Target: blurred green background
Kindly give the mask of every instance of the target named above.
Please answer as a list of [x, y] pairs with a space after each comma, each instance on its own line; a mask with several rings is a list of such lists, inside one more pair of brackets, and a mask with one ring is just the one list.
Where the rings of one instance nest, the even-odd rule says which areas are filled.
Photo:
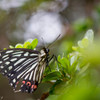
[[[57, 71], [57, 73], [52, 74], [51, 79], [49, 74], [47, 75], [48, 71], [48, 68], [45, 73], [47, 76], [47, 78], [44, 78], [43, 82], [39, 85], [38, 89], [32, 94], [22, 93], [14, 93], [12, 89], [9, 85], [8, 81], [4, 76], [0, 75], [0, 99], [3, 100], [41, 100], [39, 99], [44, 100], [45, 97], [47, 99], [45, 100], [100, 100], [100, 77], [99, 79], [100, 73], [100, 49], [99, 45], [100, 41], [100, 0], [45, 0], [0, 0], [0, 49], [9, 47], [9, 45], [15, 45], [18, 43], [23, 43], [28, 39], [33, 38], [31, 39], [38, 38], [39, 42], [38, 46], [37, 47], [39, 48], [43, 46], [43, 44], [47, 45], [51, 43], [56, 39], [59, 34], [61, 34], [62, 38], [61, 38], [50, 48], [51, 50], [51, 54], [54, 54], [58, 56], [58, 59], [62, 66], [56, 63], [57, 62], [52, 62], [50, 66], [52, 70], [56, 70], [53, 68], [55, 68], [59, 65], [60, 66]], [[88, 38], [83, 37], [88, 29], [93, 29], [94, 33], [94, 40], [92, 40], [93, 36], [92, 35], [90, 31], [90, 36], [86, 35]], [[57, 82], [52, 82], [50, 81], [54, 78]], [[92, 41], [92, 43], [89, 42]]]

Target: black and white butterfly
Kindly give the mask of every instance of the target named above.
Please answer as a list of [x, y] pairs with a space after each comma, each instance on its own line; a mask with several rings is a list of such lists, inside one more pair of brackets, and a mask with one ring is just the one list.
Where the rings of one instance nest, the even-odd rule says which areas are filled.
[[20, 48], [16, 48], [12, 49], [9, 49], [0, 51], [0, 72], [4, 75], [8, 77], [10, 85], [14, 87], [15, 90], [17, 86], [17, 83], [18, 85], [20, 81], [21, 83], [21, 87], [19, 91], [31, 93], [35, 91], [37, 89], [38, 85], [41, 81], [43, 75], [44, 69], [45, 71], [46, 66], [48, 66], [50, 58], [49, 55], [49, 49], [45, 48], [41, 49], [40, 51], [28, 49]]

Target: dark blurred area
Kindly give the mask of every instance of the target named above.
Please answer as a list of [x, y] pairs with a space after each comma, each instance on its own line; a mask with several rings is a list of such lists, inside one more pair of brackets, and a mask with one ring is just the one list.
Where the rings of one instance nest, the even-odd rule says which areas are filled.
[[[22, 43], [26, 40], [32, 38], [38, 38], [39, 40], [39, 45], [40, 45], [44, 44], [43, 43], [42, 37], [44, 39], [44, 43], [48, 44], [53, 42], [57, 37], [60, 33], [62, 35], [62, 39], [60, 41], [66, 40], [73, 39], [73, 42], [77, 40], [77, 38], [79, 38], [83, 36], [84, 31], [85, 31], [90, 28], [94, 29], [98, 36], [100, 32], [100, 0], [68, 0], [19, 0], [0, 0], [0, 49], [7, 48], [11, 45], [15, 45], [17, 43]], [[48, 92], [51, 86], [51, 84], [45, 83], [40, 84], [38, 89], [37, 89], [35, 93], [31, 94], [18, 93], [14, 93], [12, 88], [8, 85], [8, 80], [0, 74], [0, 100], [40, 100], [41, 97], [43, 93]]]

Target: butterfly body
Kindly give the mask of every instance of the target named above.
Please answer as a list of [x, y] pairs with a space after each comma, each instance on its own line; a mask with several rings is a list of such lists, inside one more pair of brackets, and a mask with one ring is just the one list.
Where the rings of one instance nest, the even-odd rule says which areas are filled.
[[14, 49], [9, 49], [0, 51], [0, 72], [4, 75], [8, 77], [10, 85], [14, 87], [14, 89], [15, 91], [17, 86], [21, 81], [21, 87], [19, 91], [31, 93], [35, 91], [37, 89], [38, 85], [41, 81], [43, 74], [44, 71], [49, 62], [49, 49], [45, 48], [44, 48], [41, 50], [40, 51], [28, 49], [16, 48]]

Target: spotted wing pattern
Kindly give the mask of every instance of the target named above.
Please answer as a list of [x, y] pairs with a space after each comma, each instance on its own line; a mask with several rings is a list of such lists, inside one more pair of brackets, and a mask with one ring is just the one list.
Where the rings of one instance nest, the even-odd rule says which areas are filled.
[[18, 80], [21, 80], [22, 83], [21, 88], [19, 91], [31, 93], [35, 90], [36, 90], [36, 89], [38, 85], [38, 83], [40, 83], [44, 69], [45, 69], [46, 65], [45, 61], [43, 59], [45, 58], [42, 58], [38, 55], [40, 55], [40, 52], [34, 50], [26, 49], [21, 49], [17, 48], [19, 49], [9, 49], [1, 51], [0, 52], [0, 72], [4, 75], [8, 77], [10, 85], [14, 87], [14, 89], [16, 89], [17, 85], [20, 81]]

